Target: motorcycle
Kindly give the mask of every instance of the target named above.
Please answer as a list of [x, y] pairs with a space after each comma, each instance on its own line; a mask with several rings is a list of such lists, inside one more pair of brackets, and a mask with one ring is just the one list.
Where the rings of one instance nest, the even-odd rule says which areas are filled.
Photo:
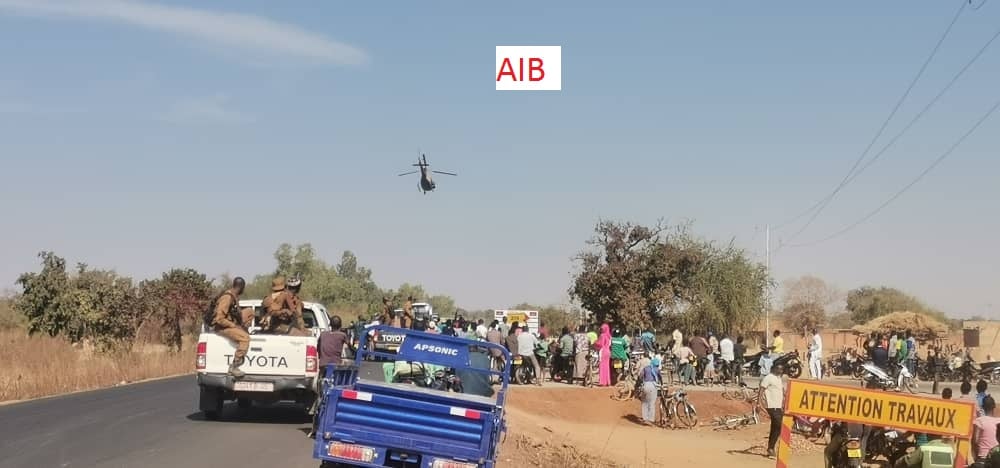
[[824, 437], [831, 424], [830, 421], [824, 418], [818, 418], [799, 416], [794, 416], [793, 419], [792, 431], [811, 439], [818, 439]]
[[830, 360], [827, 364], [834, 376], [849, 376], [860, 377], [861, 373], [861, 365], [863, 361], [860, 357], [854, 355], [841, 353], [843, 354]]
[[[530, 384], [536, 382], [538, 378], [535, 374], [535, 370], [531, 361], [522, 357], [521, 355], [512, 355], [512, 362], [511, 371], [513, 374], [514, 381], [522, 385]], [[540, 356], [536, 353], [535, 356], [541, 365], [542, 360]]]
[[[802, 373], [801, 359], [797, 350], [774, 357], [772, 361], [772, 368], [779, 364], [784, 366], [784, 374], [792, 378], [799, 378]], [[757, 376], [761, 375], [760, 359], [767, 351], [762, 351], [748, 357], [743, 365], [744, 375], [752, 375]]]
[[872, 362], [867, 362], [861, 365], [865, 371], [862, 380], [862, 386], [869, 388], [900, 391], [906, 390], [912, 393], [916, 393], [917, 389], [917, 385], [906, 366], [898, 363], [889, 363], [897, 377], [895, 377], [876, 365]]
[[448, 369], [434, 371], [433, 380], [430, 384], [431, 389], [449, 392], [463, 393], [463, 387], [461, 378], [457, 376], [452, 368], [446, 368]]
[[773, 365], [783, 365], [785, 369], [785, 373], [792, 378], [799, 378], [802, 373], [802, 369], [800, 356], [798, 350], [794, 350], [791, 352], [783, 355], [775, 359]]
[[833, 453], [830, 465], [834, 468], [857, 468], [861, 467], [864, 455], [861, 442], [864, 426], [859, 424], [839, 422], [831, 425], [831, 443], [837, 435], [840, 439], [840, 445]]
[[865, 460], [870, 463], [874, 463], [877, 458], [881, 457], [888, 461], [890, 466], [894, 466], [897, 461], [905, 456], [910, 448], [917, 447], [915, 443], [908, 440], [905, 435], [896, 430], [890, 428], [873, 430], [869, 438], [865, 456]]

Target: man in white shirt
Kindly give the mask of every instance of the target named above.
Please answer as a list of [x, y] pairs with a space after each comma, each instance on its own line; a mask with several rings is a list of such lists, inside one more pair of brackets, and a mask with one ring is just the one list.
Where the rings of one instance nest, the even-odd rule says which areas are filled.
[[488, 329], [485, 324], [483, 319], [479, 319], [476, 329], [475, 329], [477, 337], [481, 340], [485, 341], [487, 337]]
[[809, 347], [810, 356], [809, 357], [810, 372], [815, 380], [820, 380], [822, 377], [822, 340], [816, 329], [812, 330], [813, 335]]
[[768, 413], [770, 420], [770, 430], [768, 439], [767, 454], [769, 458], [775, 458], [775, 446], [781, 431], [781, 423], [783, 416], [784, 384], [780, 376], [784, 372], [783, 365], [779, 364], [772, 367], [771, 372], [762, 378], [760, 382], [760, 391], [758, 395], [758, 403], [765, 408]]
[[522, 359], [529, 360], [532, 364], [534, 368], [536, 385], [542, 386], [542, 374], [540, 365], [535, 355], [535, 349], [538, 343], [536, 336], [529, 332], [527, 325], [522, 327], [522, 332], [517, 337], [517, 353], [522, 356]]
[[694, 377], [695, 373], [690, 361], [691, 356], [693, 355], [693, 351], [687, 346], [682, 346], [679, 350], [676, 356], [679, 363], [678, 367], [678, 371], [682, 384], [694, 384]]
[[734, 344], [727, 333], [719, 343], [720, 357], [723, 365], [717, 367], [727, 369], [727, 375], [722, 375], [722, 378], [732, 378], [734, 373], [733, 362], [735, 360], [734, 349]]

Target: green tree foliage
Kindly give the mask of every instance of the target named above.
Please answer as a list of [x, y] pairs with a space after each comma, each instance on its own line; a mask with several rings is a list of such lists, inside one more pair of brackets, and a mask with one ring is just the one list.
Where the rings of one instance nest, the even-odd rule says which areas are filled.
[[139, 332], [144, 331], [154, 341], [166, 344], [179, 351], [182, 347], [182, 336], [197, 333], [202, 322], [202, 314], [207, 308], [215, 293], [213, 283], [203, 274], [191, 269], [174, 269], [164, 273], [160, 279], [144, 281], [139, 285], [139, 293], [143, 310], [142, 320], [139, 326]]
[[575, 257], [581, 267], [568, 293], [592, 313], [597, 321], [610, 321], [625, 326], [628, 330], [680, 326], [688, 330], [742, 331], [752, 328], [762, 313], [765, 286], [769, 284], [763, 265], [750, 260], [744, 252], [731, 245], [721, 247], [690, 235], [685, 225], [669, 229], [660, 224], [652, 228], [639, 225], [601, 221], [595, 229], [595, 236], [587, 243], [592, 247]]
[[923, 314], [945, 323], [951, 322], [942, 312], [927, 306], [916, 298], [894, 288], [882, 286], [883, 287], [864, 286], [850, 291], [847, 296], [847, 309], [851, 314], [852, 321], [857, 324], [864, 324], [875, 318], [894, 312], [907, 311]]
[[355, 254], [350, 251], [344, 251], [338, 264], [331, 266], [318, 257], [314, 248], [308, 243], [295, 246], [286, 243], [279, 246], [274, 254], [276, 268], [272, 273], [256, 276], [246, 289], [245, 298], [261, 298], [270, 292], [271, 282], [275, 275], [282, 275], [288, 278], [298, 275], [303, 281], [301, 296], [306, 300], [319, 302], [327, 306], [329, 311], [345, 317], [367, 319], [380, 312], [382, 307], [381, 297], [389, 297], [395, 307], [402, 307], [408, 296], [413, 296], [415, 302], [429, 302], [443, 318], [455, 313], [456, 308], [452, 297], [441, 295], [430, 296], [420, 285], [405, 283], [394, 289], [382, 290], [373, 279], [371, 270], [361, 265]]
[[[427, 298], [426, 302], [431, 305], [435, 313], [442, 317], [454, 317], [458, 311], [454, 299], [446, 295], [435, 295]], [[465, 318], [472, 318], [465, 314]]]
[[42, 272], [21, 274], [17, 282], [23, 290], [15, 302], [15, 308], [28, 319], [28, 333], [44, 333], [54, 336], [65, 336], [74, 343], [90, 340], [105, 349], [123, 345], [131, 345], [141, 315], [137, 292], [130, 278], [122, 277], [111, 271], [89, 269], [85, 264], [79, 264], [74, 275], [67, 273], [65, 260], [50, 252], [43, 252], [38, 255], [42, 260]]

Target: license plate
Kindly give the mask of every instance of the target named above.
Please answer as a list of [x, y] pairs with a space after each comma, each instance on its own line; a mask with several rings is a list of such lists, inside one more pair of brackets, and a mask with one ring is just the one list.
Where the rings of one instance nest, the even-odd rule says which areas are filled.
[[513, 361], [513, 362], [515, 365], [519, 365], [522, 364], [522, 359], [520, 358], [515, 358]]
[[623, 365], [621, 361], [616, 361], [614, 364], [614, 368], [619, 369], [623, 367]]
[[847, 454], [849, 458], [861, 458], [861, 450], [859, 449], [847, 449]]
[[234, 391], [264, 392], [274, 392], [274, 386], [273, 382], [265, 382], [243, 381], [238, 381], [234, 383]]

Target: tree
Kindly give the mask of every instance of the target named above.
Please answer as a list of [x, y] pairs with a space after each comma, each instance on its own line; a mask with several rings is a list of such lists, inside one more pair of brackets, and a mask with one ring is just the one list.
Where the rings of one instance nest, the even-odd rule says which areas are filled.
[[64, 336], [72, 342], [77, 343], [87, 340], [94, 342], [104, 350], [132, 344], [141, 314], [136, 290], [130, 278], [122, 277], [111, 271], [89, 269], [86, 264], [78, 264], [75, 274], [71, 276], [66, 270], [65, 260], [51, 252], [43, 252], [38, 255], [42, 260], [42, 270], [37, 273], [23, 273], [16, 282], [24, 289], [15, 302], [15, 309], [27, 318], [29, 334], [45, 333], [51, 336]]
[[799, 304], [813, 304], [817, 305], [825, 312], [832, 312], [831, 307], [844, 297], [842, 293], [819, 278], [811, 275], [805, 275], [795, 279], [786, 280], [783, 286], [784, 291], [783, 300], [783, 309], [787, 309], [792, 306]]
[[154, 340], [169, 345], [177, 351], [181, 350], [183, 336], [196, 333], [202, 321], [202, 314], [208, 307], [214, 295], [214, 286], [207, 276], [192, 269], [174, 269], [163, 274], [159, 279], [143, 281], [139, 286], [140, 303], [143, 309], [143, 314], [138, 331], [144, 331]]
[[446, 295], [435, 295], [428, 298], [426, 302], [430, 304], [436, 314], [442, 317], [453, 317], [457, 315], [458, 311], [454, 299]]
[[852, 320], [857, 324], [864, 324], [878, 317], [894, 312], [909, 311], [929, 316], [947, 324], [949, 319], [941, 312], [927, 306], [917, 299], [897, 289], [884, 286], [880, 287], [864, 286], [850, 291], [847, 296], [847, 309], [851, 314]]
[[841, 299], [841, 294], [834, 288], [828, 285], [821, 279], [814, 276], [806, 275], [799, 278], [789, 280], [784, 283], [784, 290], [782, 314], [784, 323], [798, 332], [807, 335], [813, 329], [823, 325], [826, 321], [827, 311], [833, 311], [833, 306]]
[[762, 313], [765, 287], [769, 283], [764, 266], [750, 260], [743, 251], [731, 245], [721, 247], [690, 235], [685, 225], [669, 229], [659, 224], [652, 228], [633, 224], [600, 221], [595, 229], [595, 235], [587, 244], [593, 247], [575, 256], [581, 267], [569, 291], [571, 297], [578, 300], [583, 308], [592, 312], [597, 321], [612, 321], [629, 329], [662, 328], [676, 325], [691, 330], [741, 331], [753, 327]]
[[786, 307], [783, 311], [783, 320], [786, 326], [806, 336], [810, 335], [812, 330], [817, 328], [826, 322], [826, 315], [824, 310], [819, 304], [811, 302], [798, 302]]

